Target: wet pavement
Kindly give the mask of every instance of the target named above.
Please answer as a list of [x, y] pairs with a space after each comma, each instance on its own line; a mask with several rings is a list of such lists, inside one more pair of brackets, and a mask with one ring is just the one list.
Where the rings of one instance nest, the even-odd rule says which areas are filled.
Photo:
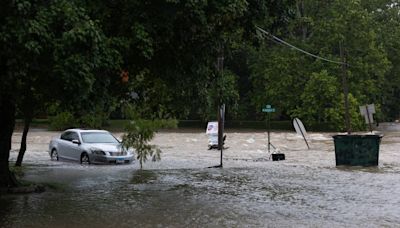
[[[267, 134], [263, 132], [228, 132], [226, 144], [230, 149], [224, 150], [224, 169], [206, 168], [219, 164], [220, 154], [217, 150], [207, 150], [207, 138], [204, 132], [158, 133], [153, 142], [162, 149], [162, 160], [156, 163], [148, 162], [143, 165], [145, 170], [141, 171], [137, 162], [130, 165], [95, 165], [83, 166], [77, 163], [62, 161], [51, 161], [47, 151], [48, 141], [59, 133], [38, 130], [30, 132], [28, 140], [28, 149], [24, 162], [27, 168], [23, 179], [41, 183], [50, 183], [54, 188], [40, 194], [0, 196], [0, 227], [155, 227], [358, 227], [400, 227], [400, 156], [397, 151], [400, 146], [400, 132], [394, 131], [386, 132], [382, 142], [378, 167], [336, 167], [332, 134], [322, 133], [309, 133], [309, 137], [311, 149], [309, 151], [302, 138], [290, 132], [272, 132], [271, 141], [287, 158], [283, 161], [271, 161], [267, 152]], [[14, 134], [11, 161], [16, 159], [21, 133]]]

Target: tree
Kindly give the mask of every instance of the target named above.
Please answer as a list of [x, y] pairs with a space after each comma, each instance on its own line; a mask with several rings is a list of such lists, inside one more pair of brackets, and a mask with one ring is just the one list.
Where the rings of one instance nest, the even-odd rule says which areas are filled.
[[21, 110], [27, 110], [24, 117], [29, 117], [28, 113], [35, 113], [31, 110], [42, 107], [48, 101], [58, 101], [62, 104], [73, 106], [79, 103], [80, 99], [88, 99], [96, 79], [96, 75], [100, 75], [99, 79], [107, 79], [118, 67], [118, 53], [110, 45], [108, 40], [93, 20], [90, 19], [83, 8], [70, 1], [58, 0], [50, 2], [44, 1], [11, 1], [6, 4], [7, 9], [4, 13], [5, 18], [0, 31], [0, 44], [4, 52], [1, 53], [1, 66], [5, 67], [1, 74], [2, 79], [0, 83], [1, 92], [0, 105], [4, 117], [1, 121], [4, 128], [0, 132], [0, 187], [9, 187], [17, 184], [10, 179], [10, 175], [8, 161], [12, 134], [15, 122], [15, 115], [16, 105], [20, 106]]
[[155, 145], [148, 144], [155, 135], [156, 131], [161, 128], [174, 128], [178, 125], [176, 120], [150, 120], [136, 119], [131, 121], [126, 127], [127, 132], [123, 137], [123, 143], [126, 148], [134, 148], [136, 154], [140, 164], [140, 169], [143, 169], [143, 164], [148, 160], [149, 156], [153, 162], [161, 160], [161, 150]]
[[[390, 66], [384, 50], [379, 43], [376, 24], [372, 14], [364, 8], [360, 1], [350, 1], [336, 0], [331, 2], [321, 1], [306, 2], [297, 1], [293, 11], [298, 13], [293, 15], [288, 25], [275, 33], [282, 34], [281, 38], [296, 46], [320, 56], [339, 62], [340, 58], [339, 44], [342, 43], [343, 49], [349, 65], [346, 72], [349, 79], [349, 90], [356, 104], [376, 103], [380, 102], [379, 96], [383, 91], [384, 76]], [[297, 108], [304, 106], [304, 101], [300, 98], [303, 91], [314, 72], [318, 74], [324, 70], [330, 75], [334, 75], [339, 78], [343, 72], [340, 65], [327, 62], [297, 53], [287, 47], [277, 46], [269, 41], [261, 51], [254, 54], [256, 62], [252, 65], [254, 86], [256, 93], [253, 102], [259, 104], [266, 100], [279, 101], [278, 110], [281, 105], [285, 116], [292, 116]], [[311, 96], [317, 97], [319, 94], [307, 94]]]
[[383, 118], [387, 121], [394, 121], [400, 117], [400, 109], [399, 105], [400, 99], [400, 66], [397, 64], [400, 60], [400, 48], [399, 50], [400, 41], [398, 38], [400, 35], [400, 17], [399, 13], [400, 9], [400, 5], [396, 1], [386, 0], [378, 0], [376, 1], [363, 1], [369, 11], [372, 15], [378, 29], [377, 34], [377, 38], [387, 54], [387, 57], [391, 64], [391, 68], [386, 73], [383, 82], [381, 94], [377, 97], [382, 105]]
[[[325, 70], [319, 73], [313, 73], [305, 86], [302, 94], [301, 95], [301, 105], [294, 111], [293, 116], [301, 118], [311, 127], [317, 127], [322, 124], [328, 124], [331, 129], [336, 129], [345, 130], [344, 109], [343, 96], [341, 92], [341, 86], [340, 81], [335, 76], [329, 75], [327, 71]], [[358, 129], [363, 129], [363, 123], [358, 109], [359, 105], [354, 97], [350, 94], [349, 98], [352, 109], [351, 107], [350, 113], [353, 121], [351, 128], [355, 130]]]
[[146, 120], [140, 118], [141, 114], [137, 110], [132, 104], [124, 104], [123, 108], [124, 114], [130, 121], [125, 127], [126, 132], [123, 136], [123, 144], [126, 149], [132, 148], [134, 149], [140, 164], [140, 169], [143, 169], [143, 164], [148, 160], [149, 156], [153, 162], [161, 160], [161, 150], [155, 145], [148, 144], [154, 138], [156, 131], [162, 128], [177, 128], [177, 121], [174, 119], [160, 119]]
[[[91, 14], [97, 17], [102, 23], [107, 35], [111, 36], [120, 41], [124, 56], [124, 67], [130, 74], [128, 88], [122, 93], [135, 94], [134, 102], [138, 110], [142, 110], [143, 118], [154, 118], [154, 116], [175, 117], [180, 119], [205, 117], [204, 113], [215, 113], [215, 107], [211, 107], [209, 93], [216, 79], [220, 77], [216, 68], [217, 59], [223, 50], [226, 60], [230, 57], [231, 51], [236, 49], [248, 38], [254, 33], [254, 23], [258, 20], [263, 20], [267, 6], [266, 1], [238, 1], [234, 0], [218, 1], [152, 1], [148, 2], [138, 1], [125, 1], [101, 2], [89, 0], [85, 2], [91, 10]], [[229, 94], [237, 93], [237, 88], [233, 87], [236, 91], [225, 91]]]

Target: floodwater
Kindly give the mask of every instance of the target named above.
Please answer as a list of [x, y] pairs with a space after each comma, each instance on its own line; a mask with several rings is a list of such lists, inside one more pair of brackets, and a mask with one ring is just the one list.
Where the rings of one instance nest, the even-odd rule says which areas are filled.
[[[38, 129], [30, 132], [28, 140], [28, 150], [23, 163], [28, 167], [23, 179], [40, 183], [48, 183], [56, 187], [39, 194], [11, 195], [0, 197], [0, 227], [191, 227], [400, 227], [400, 157], [398, 153], [400, 146], [400, 132], [385, 132], [385, 136], [382, 140], [378, 167], [335, 167], [335, 161], [332, 134], [320, 133], [308, 133], [310, 150], [308, 150], [302, 138], [290, 132], [271, 132], [271, 143], [287, 156], [285, 161], [271, 161], [267, 152], [267, 134], [263, 132], [228, 132], [226, 144], [229, 148], [224, 151], [224, 168], [206, 168], [219, 164], [220, 152], [215, 150], [207, 150], [207, 138], [204, 132], [158, 133], [153, 142], [162, 149], [162, 160], [156, 163], [148, 162], [144, 164], [144, 170], [140, 172], [138, 163], [127, 165], [85, 165], [63, 161], [50, 161], [47, 149], [48, 143], [52, 137], [57, 136], [60, 132], [50, 132]], [[20, 140], [21, 132], [14, 134], [11, 160], [15, 161]]]

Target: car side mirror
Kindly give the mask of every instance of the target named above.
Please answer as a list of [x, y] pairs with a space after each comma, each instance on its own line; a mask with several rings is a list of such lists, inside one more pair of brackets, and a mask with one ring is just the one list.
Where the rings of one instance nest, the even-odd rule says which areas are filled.
[[79, 145], [82, 144], [78, 141], [80, 140], [75, 139], [71, 141], [73, 142], [71, 143]]

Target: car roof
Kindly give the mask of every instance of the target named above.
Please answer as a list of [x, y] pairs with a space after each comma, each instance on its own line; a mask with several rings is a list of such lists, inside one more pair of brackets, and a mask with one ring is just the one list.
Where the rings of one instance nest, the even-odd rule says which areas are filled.
[[89, 130], [85, 129], [80, 129], [76, 128], [74, 129], [68, 129], [65, 131], [72, 131], [80, 133], [89, 132], [87, 133], [93, 132], [91, 133], [102, 132], [107, 132], [108, 134], [108, 131], [104, 130], [99, 130], [93, 129]]

